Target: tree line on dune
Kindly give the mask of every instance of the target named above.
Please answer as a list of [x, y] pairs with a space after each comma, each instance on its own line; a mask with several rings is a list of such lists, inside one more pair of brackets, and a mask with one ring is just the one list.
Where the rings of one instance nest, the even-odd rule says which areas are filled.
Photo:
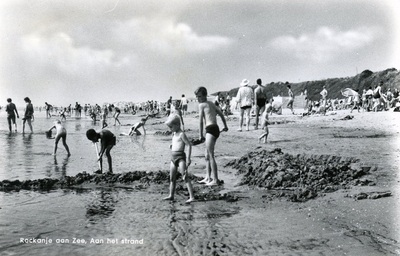
[[[382, 91], [386, 92], [389, 87], [392, 91], [396, 88], [400, 90], [400, 71], [394, 68], [390, 68], [383, 71], [373, 72], [369, 70], [365, 70], [353, 77], [337, 78], [332, 78], [320, 80], [295, 83], [283, 82], [272, 82], [265, 85], [268, 89], [269, 98], [280, 95], [281, 96], [287, 96], [287, 85], [290, 84], [292, 90], [295, 95], [299, 95], [306, 90], [310, 100], [319, 100], [321, 97], [320, 93], [324, 84], [329, 92], [328, 97], [333, 99], [338, 98], [344, 98], [341, 94], [341, 89], [350, 88], [354, 90], [358, 89], [360, 93], [365, 89], [368, 90], [369, 87], [373, 88], [381, 82], [383, 82]], [[214, 93], [213, 95], [220, 93], [225, 96], [229, 94], [230, 97], [236, 97], [239, 87], [231, 89], [230, 91], [222, 91]], [[253, 85], [249, 87], [255, 89], [257, 85]]]

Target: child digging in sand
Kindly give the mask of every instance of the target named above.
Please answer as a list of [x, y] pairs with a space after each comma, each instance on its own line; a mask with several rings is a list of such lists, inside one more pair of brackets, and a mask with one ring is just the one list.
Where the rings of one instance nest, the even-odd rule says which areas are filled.
[[[216, 141], [220, 134], [219, 128], [217, 124], [217, 114], [221, 117], [225, 128], [221, 131], [228, 131], [227, 123], [222, 112], [220, 108], [216, 107], [214, 103], [207, 101], [207, 89], [204, 87], [198, 87], [195, 92], [196, 97], [199, 103], [199, 141], [205, 141], [206, 147], [205, 157], [206, 159], [206, 178], [198, 182], [200, 183], [204, 183], [208, 186], [218, 185], [218, 172], [214, 152]], [[204, 123], [205, 125], [206, 136], [204, 139], [203, 133]], [[213, 175], [213, 179], [211, 181], [211, 171]]]
[[268, 126], [268, 111], [269, 111], [266, 107], [262, 115], [262, 128], [263, 132], [261, 136], [259, 137], [259, 141], [260, 143], [263, 138], [263, 142], [266, 143], [267, 143], [267, 138], [269, 133]]
[[[93, 129], [89, 129], [86, 133], [87, 138], [93, 142], [93, 143], [97, 143], [100, 138], [101, 146], [101, 148], [99, 153], [98, 154], [98, 160], [100, 163], [100, 173], [102, 173], [102, 158], [104, 153], [106, 153], [107, 158], [109, 166], [109, 173], [113, 173], [112, 168], [112, 158], [110, 152], [112, 148], [116, 145], [116, 138], [114, 134], [108, 130], [105, 129], [98, 133]], [[97, 151], [97, 145], [95, 145], [96, 149]]]
[[67, 152], [68, 156], [70, 156], [71, 155], [69, 149], [68, 144], [67, 146], [66, 140], [67, 132], [64, 126], [62, 125], [60, 120], [56, 120], [54, 123], [54, 127], [53, 125], [48, 131], [50, 133], [52, 129], [56, 129], [56, 134], [55, 139], [54, 150], [53, 155], [56, 155], [58, 144], [59, 140], [62, 139], [62, 142]]
[[[188, 203], [194, 201], [193, 190], [192, 185], [189, 178], [187, 173], [188, 167], [191, 163], [191, 145], [186, 135], [182, 130], [180, 126], [181, 120], [178, 115], [171, 115], [167, 120], [166, 124], [170, 129], [173, 134], [171, 148], [172, 152], [172, 156], [170, 166], [170, 193], [168, 197], [164, 198], [164, 200], [174, 200], [175, 189], [176, 185], [176, 181], [177, 169], [182, 173], [183, 177], [188, 189], [189, 193], [189, 199], [185, 202]], [[186, 162], [185, 145], [189, 146], [188, 147], [188, 153], [187, 160]]]
[[141, 119], [141, 121], [132, 126], [132, 127], [129, 132], [128, 135], [131, 136], [134, 134], [138, 135], [142, 135], [141, 134], [138, 129], [139, 129], [141, 126], [144, 132], [144, 135], [146, 135], [146, 131], [144, 127], [145, 124], [149, 116], [148, 114], [146, 117]]

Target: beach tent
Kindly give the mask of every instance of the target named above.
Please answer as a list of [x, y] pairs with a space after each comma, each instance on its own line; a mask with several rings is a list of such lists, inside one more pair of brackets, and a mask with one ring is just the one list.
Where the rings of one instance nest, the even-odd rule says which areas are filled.
[[344, 88], [346, 89], [342, 89], [341, 92], [344, 97], [349, 97], [354, 96], [358, 94], [359, 93], [350, 88]]

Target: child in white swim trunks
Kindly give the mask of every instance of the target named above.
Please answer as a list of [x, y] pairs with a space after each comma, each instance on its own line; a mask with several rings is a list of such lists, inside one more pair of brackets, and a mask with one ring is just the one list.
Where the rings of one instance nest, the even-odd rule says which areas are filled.
[[56, 134], [55, 139], [54, 150], [53, 155], [56, 155], [58, 144], [59, 140], [62, 139], [62, 142], [67, 152], [68, 156], [70, 156], [71, 155], [69, 149], [68, 144], [67, 146], [66, 140], [67, 132], [65, 128], [62, 124], [60, 120], [56, 120], [54, 123], [54, 125], [47, 131], [50, 132], [51, 132], [52, 129], [56, 129]]

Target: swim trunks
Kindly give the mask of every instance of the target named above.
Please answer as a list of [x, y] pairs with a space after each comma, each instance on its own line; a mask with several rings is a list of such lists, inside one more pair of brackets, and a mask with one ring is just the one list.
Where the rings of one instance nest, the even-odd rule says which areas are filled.
[[210, 125], [205, 128], [206, 129], [206, 133], [208, 133], [212, 135], [217, 139], [219, 137], [220, 133], [220, 132], [219, 128], [217, 124], [212, 124], [214, 125]]
[[266, 102], [266, 99], [264, 98], [261, 98], [257, 99], [257, 106], [260, 108], [264, 107]]
[[111, 145], [115, 146], [116, 144], [116, 136], [114, 135], [111, 140], [110, 143]]
[[245, 110], [251, 108], [251, 106], [242, 106], [241, 109]]
[[171, 151], [172, 153], [171, 162], [177, 167], [179, 167], [179, 162], [183, 160], [184, 161], [186, 161], [186, 156], [185, 152], [181, 151]]
[[16, 120], [16, 116], [13, 114], [8, 114], [7, 117], [8, 120], [13, 122], [15, 125]]

